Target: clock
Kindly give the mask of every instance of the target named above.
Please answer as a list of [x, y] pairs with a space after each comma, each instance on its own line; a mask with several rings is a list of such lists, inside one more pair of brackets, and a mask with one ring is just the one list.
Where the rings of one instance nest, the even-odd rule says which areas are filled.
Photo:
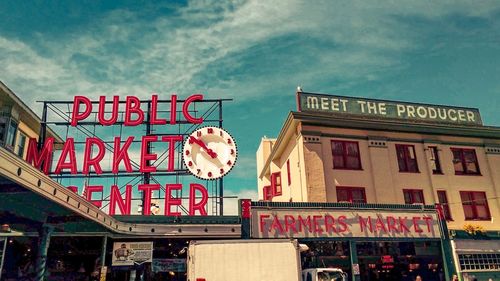
[[236, 161], [237, 155], [237, 148], [234, 140], [229, 133], [222, 129], [217, 127], [203, 127], [191, 133], [185, 141], [183, 148], [183, 160], [188, 170], [196, 177], [207, 180], [214, 180], [225, 176], [233, 167]]

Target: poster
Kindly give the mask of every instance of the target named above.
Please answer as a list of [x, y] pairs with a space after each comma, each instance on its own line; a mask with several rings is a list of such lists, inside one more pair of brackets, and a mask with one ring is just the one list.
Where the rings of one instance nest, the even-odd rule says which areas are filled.
[[136, 264], [140, 264], [148, 262], [152, 262], [153, 242], [114, 242], [113, 247], [112, 266], [130, 266]]
[[186, 272], [186, 259], [154, 259], [152, 263], [152, 271], [155, 272]]

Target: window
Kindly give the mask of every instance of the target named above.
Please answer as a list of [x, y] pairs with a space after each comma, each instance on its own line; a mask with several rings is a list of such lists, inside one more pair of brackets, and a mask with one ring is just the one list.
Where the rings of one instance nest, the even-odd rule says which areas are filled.
[[467, 220], [490, 220], [491, 216], [490, 215], [489, 209], [485, 192], [478, 192], [460, 191], [460, 194], [464, 211], [466, 221]]
[[399, 168], [400, 173], [401, 172], [413, 172], [417, 173], [419, 172], [417, 162], [415, 151], [415, 149], [413, 145], [406, 145], [396, 144], [396, 150]]
[[361, 203], [366, 203], [366, 197], [365, 190], [364, 188], [354, 187], [338, 187], [336, 188], [337, 194], [337, 201], [340, 202]]
[[442, 171], [439, 156], [438, 152], [438, 148], [435, 146], [430, 146], [429, 149], [430, 153], [430, 157], [432, 172], [434, 174], [442, 174]]
[[475, 151], [474, 149], [451, 148], [453, 155], [453, 163], [456, 175], [479, 175], [480, 173], [479, 167]]
[[281, 174], [280, 172], [276, 172], [271, 175], [271, 179], [272, 193], [273, 191], [272, 196], [277, 196], [282, 195], [282, 187], [281, 178]]
[[290, 164], [290, 160], [288, 159], [286, 163], [287, 167], [287, 174], [288, 186], [292, 185], [291, 184], [291, 177]]
[[263, 200], [267, 201], [271, 201], [272, 199], [272, 193], [271, 186], [267, 185], [269, 186], [264, 186], [263, 189]]
[[6, 147], [10, 147], [8, 148], [13, 149], [15, 145], [17, 129], [18, 125], [15, 121], [11, 119], [8, 126], [6, 142], [5, 141]]
[[26, 135], [21, 132], [20, 131], [19, 138], [20, 136], [17, 147], [17, 152], [16, 152], [18, 156], [22, 158], [24, 156], [24, 152], [26, 143]]
[[451, 214], [446, 193], [446, 191], [440, 190], [441, 191], [437, 191], [438, 199], [440, 205], [441, 205], [443, 212], [444, 218], [448, 221], [452, 220]]
[[334, 169], [346, 169], [361, 170], [361, 164], [359, 151], [359, 147], [357, 142], [345, 141], [338, 141], [336, 140], [331, 142], [332, 143], [332, 147], [333, 165]]
[[419, 189], [405, 189], [403, 190], [404, 196], [405, 204], [425, 204], [423, 193], [423, 191]]
[[470, 270], [486, 271], [484, 270], [493, 271], [498, 271], [500, 268], [500, 254], [494, 253], [476, 253], [472, 254], [458, 254], [461, 269], [465, 271], [465, 270], [472, 271]]

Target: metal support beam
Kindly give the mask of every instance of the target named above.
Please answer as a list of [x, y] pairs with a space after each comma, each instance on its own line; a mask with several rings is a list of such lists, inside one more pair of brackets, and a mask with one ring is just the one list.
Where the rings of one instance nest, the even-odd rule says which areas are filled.
[[[359, 264], [357, 255], [356, 242], [351, 240], [349, 242], [349, 249], [351, 265], [351, 276], [352, 276], [351, 280], [356, 281], [360, 281], [359, 268]], [[359, 274], [355, 274], [354, 266], [355, 267], [356, 265], [357, 269], [357, 272], [355, 272]]]
[[103, 238], [101, 254], [101, 267], [105, 266], [106, 252], [107, 246], [107, 242], [108, 238], [106, 234]]
[[35, 280], [39, 281], [43, 281], [45, 276], [48, 250], [50, 242], [50, 238], [54, 228], [52, 225], [43, 225], [39, 231], [39, 247], [37, 255], [36, 264], [36, 276]]

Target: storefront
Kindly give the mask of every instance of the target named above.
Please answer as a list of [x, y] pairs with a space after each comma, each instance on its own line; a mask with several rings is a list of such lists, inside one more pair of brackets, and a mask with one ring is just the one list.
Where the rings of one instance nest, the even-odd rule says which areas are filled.
[[496, 280], [500, 279], [500, 237], [498, 232], [490, 232], [468, 233], [464, 231], [452, 231], [452, 237], [451, 244], [454, 250], [454, 257], [460, 277], [465, 281], [471, 281], [475, 280], [480, 281]]
[[349, 274], [350, 280], [372, 281], [377, 280], [413, 280], [418, 275], [425, 280], [445, 281], [445, 273], [450, 266], [446, 261], [445, 247], [449, 246], [443, 231], [445, 227], [433, 206], [324, 203], [294, 203], [252, 202], [250, 211], [243, 212], [242, 233], [250, 238], [297, 238], [299, 242], [307, 245], [309, 250], [302, 254], [302, 268], [327, 267], [341, 268]]

